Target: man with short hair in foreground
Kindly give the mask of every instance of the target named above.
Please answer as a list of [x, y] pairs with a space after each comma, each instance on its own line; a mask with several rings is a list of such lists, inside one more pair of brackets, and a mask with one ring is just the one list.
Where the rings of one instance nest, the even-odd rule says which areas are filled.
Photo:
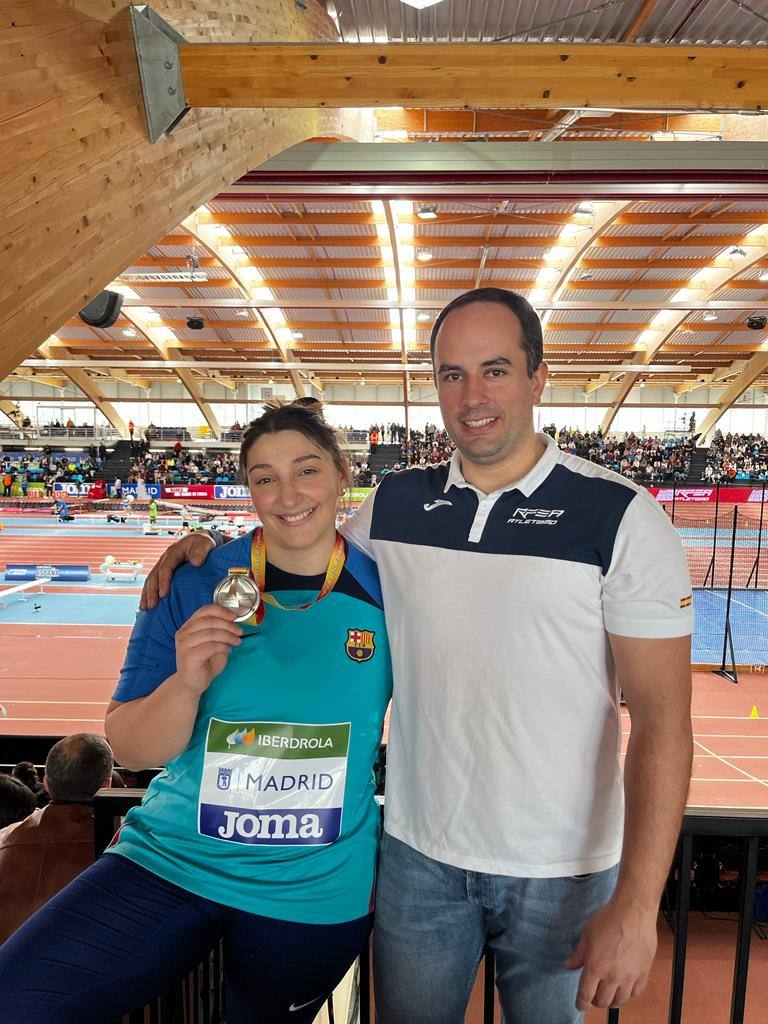
[[110, 787], [114, 763], [111, 749], [105, 739], [96, 735], [81, 733], [65, 737], [52, 747], [46, 760], [44, 783], [52, 800], [48, 805], [35, 811], [22, 821], [0, 830], [0, 943], [4, 942], [33, 914], [94, 861], [93, 797], [99, 789]]

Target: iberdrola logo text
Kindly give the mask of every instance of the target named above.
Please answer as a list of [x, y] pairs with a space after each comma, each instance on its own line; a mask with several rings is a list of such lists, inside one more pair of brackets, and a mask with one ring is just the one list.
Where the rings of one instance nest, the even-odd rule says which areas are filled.
[[212, 718], [208, 730], [198, 812], [198, 832], [220, 841], [266, 845], [327, 845], [339, 837], [341, 827], [350, 733], [350, 723], [316, 724], [277, 722], [226, 722]]

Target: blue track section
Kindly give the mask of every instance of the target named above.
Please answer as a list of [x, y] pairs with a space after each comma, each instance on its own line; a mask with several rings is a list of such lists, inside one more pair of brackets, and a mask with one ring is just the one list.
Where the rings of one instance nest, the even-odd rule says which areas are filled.
[[43, 594], [31, 593], [13, 595], [5, 599], [0, 592], [0, 601], [5, 601], [6, 607], [0, 609], [0, 623], [9, 624], [26, 623], [44, 625], [118, 625], [132, 627], [138, 610], [139, 595], [75, 594], [59, 594], [47, 591]]
[[[752, 665], [768, 664], [768, 590], [733, 590], [731, 599], [730, 618], [736, 664]], [[727, 602], [727, 591], [723, 589], [698, 589], [693, 591], [695, 619], [696, 624], [694, 637], [692, 658], [693, 662], [718, 663], [722, 660]], [[730, 649], [726, 655], [726, 661], [730, 661]]]

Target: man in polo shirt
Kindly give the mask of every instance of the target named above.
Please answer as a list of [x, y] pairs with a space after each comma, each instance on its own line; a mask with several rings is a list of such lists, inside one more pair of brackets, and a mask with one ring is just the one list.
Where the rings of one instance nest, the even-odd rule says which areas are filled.
[[[546, 384], [540, 319], [523, 297], [497, 289], [479, 289], [452, 301], [435, 321], [431, 342], [441, 412], [458, 450], [448, 463], [388, 475], [344, 528], [350, 538], [376, 560], [381, 577], [394, 665], [395, 690], [388, 746], [387, 808], [376, 904], [375, 962], [377, 1011], [381, 1024], [410, 1024], [416, 1011], [420, 1024], [458, 1024], [462, 1019], [485, 943], [496, 951], [498, 988], [507, 1024], [576, 1024], [587, 1006], [621, 1006], [644, 989], [655, 952], [657, 907], [677, 837], [689, 781], [692, 749], [690, 714], [690, 583], [682, 547], [665, 515], [642, 488], [601, 467], [559, 451], [550, 436], [534, 433], [532, 412]], [[623, 784], [620, 769], [619, 685], [633, 719]], [[202, 546], [166, 553], [163, 576], [187, 554], [204, 558]]]

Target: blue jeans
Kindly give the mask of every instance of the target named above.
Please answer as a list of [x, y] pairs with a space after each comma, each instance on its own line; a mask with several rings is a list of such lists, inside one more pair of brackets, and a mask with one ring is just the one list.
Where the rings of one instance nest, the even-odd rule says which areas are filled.
[[505, 1024], [578, 1024], [584, 1017], [575, 1009], [580, 972], [566, 969], [563, 962], [575, 948], [586, 921], [609, 900], [614, 890], [618, 867], [580, 877], [526, 878], [485, 874], [461, 869], [433, 860], [385, 833], [378, 876], [374, 937], [374, 970], [378, 1024], [462, 1024], [478, 967], [487, 943], [496, 954], [496, 978]]

